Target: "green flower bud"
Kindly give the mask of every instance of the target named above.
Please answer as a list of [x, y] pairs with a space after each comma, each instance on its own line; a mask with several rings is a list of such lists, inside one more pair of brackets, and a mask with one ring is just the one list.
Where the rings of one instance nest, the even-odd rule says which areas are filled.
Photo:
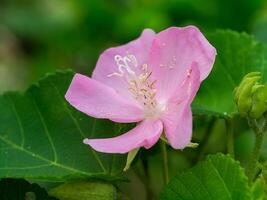
[[267, 86], [266, 84], [258, 87], [257, 88], [253, 93], [252, 100], [252, 106], [249, 115], [252, 118], [256, 118], [256, 119], [261, 117], [267, 110]]
[[258, 83], [258, 82], [261, 78], [261, 73], [259, 72], [252, 72], [248, 74], [242, 79], [242, 80], [240, 84], [235, 90], [235, 94], [234, 98], [239, 112], [242, 117], [248, 117], [256, 119], [260, 118], [267, 110], [267, 84], [263, 85]]
[[242, 80], [240, 84], [235, 90], [235, 101], [237, 105], [240, 115], [244, 117], [247, 117], [252, 105], [252, 91], [254, 90], [255, 84], [256, 86], [258, 79], [259, 81], [261, 77], [259, 72], [252, 72], [248, 74], [242, 79]]
[[261, 73], [259, 72], [252, 72], [248, 73], [247, 75], [245, 75], [240, 84], [235, 90], [235, 97], [238, 97], [242, 88], [246, 85], [246, 80], [251, 78], [255, 78], [258, 77], [258, 81], [261, 77]]

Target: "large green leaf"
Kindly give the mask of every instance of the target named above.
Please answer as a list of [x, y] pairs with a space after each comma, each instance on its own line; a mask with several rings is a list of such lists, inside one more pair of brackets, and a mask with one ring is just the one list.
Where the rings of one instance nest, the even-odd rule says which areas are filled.
[[194, 101], [194, 106], [201, 109], [194, 110], [194, 114], [208, 114], [221, 117], [229, 115], [237, 111], [233, 100], [233, 92], [235, 87], [238, 86], [243, 76], [252, 71], [258, 71], [262, 72], [264, 81], [266, 81], [267, 73], [266, 50], [263, 45], [254, 40], [254, 38], [244, 33], [239, 33], [227, 30], [225, 31], [216, 31], [215, 33], [208, 35], [209, 41], [214, 45], [217, 50], [217, 55], [215, 64], [211, 73], [207, 79], [203, 83]]
[[19, 177], [37, 179], [47, 181], [62, 181], [73, 178], [85, 178], [96, 177], [106, 179], [118, 179], [125, 163], [125, 157], [120, 155], [102, 154], [96, 152], [82, 142], [85, 137], [101, 137], [101, 133], [105, 135], [110, 132], [111, 136], [118, 133], [121, 126], [111, 122], [103, 120], [96, 120], [85, 115], [69, 106], [65, 100], [64, 95], [74, 74], [70, 72], [60, 72], [46, 77], [37, 84], [29, 88], [25, 93], [9, 92], [0, 96], [0, 108], [1, 112], [0, 119], [0, 177]]
[[161, 199], [164, 200], [218, 200], [251, 200], [250, 191], [245, 174], [239, 163], [235, 161], [229, 156], [221, 154], [216, 154], [208, 157], [206, 161], [201, 162], [197, 165], [188, 171], [173, 178], [169, 184], [166, 187], [162, 194]]

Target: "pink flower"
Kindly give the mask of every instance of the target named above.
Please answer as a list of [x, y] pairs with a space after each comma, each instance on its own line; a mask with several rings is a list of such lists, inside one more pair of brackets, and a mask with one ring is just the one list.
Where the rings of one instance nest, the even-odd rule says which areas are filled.
[[108, 49], [101, 55], [91, 78], [85, 76], [80, 74], [75, 75], [65, 97], [69, 103], [79, 110], [90, 116], [97, 118], [105, 118], [117, 122], [125, 123], [132, 122], [138, 122], [137, 126], [125, 134], [113, 138], [99, 139], [85, 139], [84, 143], [89, 145], [97, 151], [109, 153], [125, 153], [140, 147], [150, 148], [157, 142], [164, 130], [167, 138], [171, 146], [176, 149], [183, 149], [190, 143], [192, 134], [192, 120], [191, 103], [201, 83], [209, 74], [215, 61], [216, 51], [197, 28], [193, 26], [182, 27], [184, 28], [172, 27], [156, 34], [150, 29], [145, 29], [139, 38], [125, 45]]

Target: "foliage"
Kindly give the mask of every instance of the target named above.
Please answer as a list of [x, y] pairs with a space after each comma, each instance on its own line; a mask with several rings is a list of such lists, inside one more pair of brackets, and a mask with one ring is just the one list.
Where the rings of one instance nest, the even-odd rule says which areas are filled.
[[76, 111], [68, 105], [64, 99], [64, 95], [73, 75], [73, 72], [60, 72], [54, 75], [50, 75], [43, 79], [38, 84], [31, 86], [24, 94], [13, 92], [4, 93], [0, 98], [0, 109], [2, 114], [0, 116], [0, 143], [1, 147], [0, 152], [0, 177], [19, 177], [51, 181], [62, 181], [75, 178], [89, 178], [96, 177], [109, 180], [121, 178], [120, 174], [124, 166], [125, 162], [124, 156], [98, 153], [91, 149], [87, 146], [82, 144], [82, 140], [87, 137], [96, 137], [92, 134], [105, 134], [107, 129], [112, 135], [120, 132], [121, 126], [104, 120], [96, 120]]
[[[64, 95], [73, 75], [72, 70], [48, 75], [23, 93], [15, 92], [7, 92], [0, 96], [0, 108], [2, 115], [0, 115], [0, 142], [1, 146], [0, 153], [0, 177], [27, 178], [51, 182], [64, 182], [68, 180], [87, 179], [97, 178], [108, 181], [113, 180], [123, 180], [122, 174], [126, 161], [126, 156], [120, 155], [101, 154], [82, 144], [82, 140], [87, 137], [107, 137], [106, 130], [115, 135], [119, 134], [127, 130], [128, 126], [113, 123], [106, 120], [97, 120], [89, 117], [73, 109], [64, 99]], [[192, 106], [194, 114], [209, 117], [229, 119], [236, 110], [233, 99], [233, 91], [245, 74], [251, 71], [260, 71], [263, 75], [263, 79], [266, 80], [266, 60], [265, 56], [266, 50], [262, 45], [246, 34], [220, 30], [209, 35], [210, 42], [216, 47], [218, 53], [215, 65], [211, 74], [201, 87]], [[178, 195], [180, 198], [189, 199], [196, 194], [198, 198], [217, 198], [216, 193], [223, 199], [229, 199], [238, 196], [242, 199], [249, 199], [250, 195], [245, 176], [239, 164], [228, 157], [218, 155], [209, 157], [205, 162], [199, 164], [187, 173], [177, 176], [172, 181], [163, 194], [164, 199], [171, 199]], [[103, 192], [95, 191], [94, 192], [112, 196], [114, 187], [110, 184], [76, 182], [63, 184], [50, 192], [57, 197], [73, 199], [71, 193], [65, 193], [66, 188], [79, 191], [78, 186], [85, 185], [89, 192], [91, 188], [103, 189]], [[189, 187], [187, 192], [183, 189], [179, 190], [179, 188]], [[253, 189], [256, 195], [259, 189]], [[224, 177], [231, 177], [230, 181]], [[169, 191], [174, 190], [174, 195]], [[236, 187], [231, 186], [236, 183]], [[210, 195], [207, 196], [207, 190]]]
[[200, 105], [202, 109], [210, 112], [214, 112], [214, 116], [222, 115], [229, 116], [236, 112], [237, 113], [233, 96], [234, 89], [238, 86], [242, 79], [247, 73], [255, 71], [261, 72], [263, 76], [263, 80], [266, 81], [267, 71], [267, 58], [265, 46], [258, 42], [252, 37], [244, 33], [240, 34], [236, 32], [228, 30], [219, 30], [209, 35], [210, 42], [215, 46], [217, 53], [216, 61], [212, 72], [202, 85], [197, 97], [194, 101], [194, 106]]
[[215, 199], [222, 200], [250, 200], [251, 198], [250, 191], [248, 185], [247, 179], [241, 166], [229, 156], [220, 154], [209, 156], [206, 161], [201, 162], [191, 169], [184, 173], [180, 174], [173, 178], [169, 185], [165, 189], [162, 195], [161, 200], [180, 200], [184, 199], [188, 200], [192, 200], [196, 199], [201, 200], [211, 200]]
[[[257, 71], [262, 74], [262, 84], [267, 82], [267, 45], [258, 41], [267, 42], [266, 0], [216, 0], [212, 1], [204, 0], [154, 0], [113, 0], [109, 1], [99, 0], [53, 1], [53, 3], [45, 0], [36, 1], [30, 0], [24, 1], [16, 0], [12, 1], [2, 0], [0, 7], [0, 93], [0, 113], [0, 193], [0, 199], [18, 199], [33, 198], [32, 190], [37, 199], [52, 199], [44, 189], [27, 181], [39, 182], [55, 196], [61, 200], [92, 199], [145, 199], [157, 199], [159, 192], [162, 200], [183, 199], [233, 199], [266, 200], [266, 167], [262, 167], [267, 157], [267, 141], [265, 137], [254, 181], [248, 185], [246, 174], [254, 138], [245, 119], [240, 118], [234, 99], [234, 91], [246, 74]], [[129, 155], [127, 167], [131, 166], [127, 172], [123, 172], [127, 159], [127, 155], [114, 155], [98, 153], [81, 143], [85, 137], [94, 138], [116, 136], [128, 130], [130, 125], [117, 124], [106, 120], [96, 120], [73, 109], [63, 98], [74, 72], [61, 69], [71, 68], [75, 71], [85, 74], [91, 74], [98, 57], [104, 49], [125, 43], [137, 37], [144, 28], [151, 28], [158, 32], [169, 26], [183, 26], [190, 24], [197, 25], [208, 39], [217, 49], [217, 57], [212, 73], [203, 83], [192, 105], [194, 117], [194, 132], [192, 141], [200, 144], [196, 149], [185, 148], [182, 152], [167, 147], [171, 180], [162, 193], [163, 182], [160, 149], [158, 145], [149, 150], [140, 149], [137, 157], [135, 152]], [[216, 152], [229, 153], [228, 145], [232, 146], [232, 157], [221, 154], [209, 155]], [[261, 114], [266, 105], [262, 100], [256, 112]], [[253, 98], [252, 103], [265, 96], [265, 88], [260, 95]], [[24, 92], [17, 92], [26, 88], [32, 82], [37, 82]], [[48, 72], [54, 72], [38, 80]], [[128, 177], [132, 182], [125, 183]], [[201, 161], [207, 154], [206, 161]], [[256, 38], [248, 34], [255, 34]], [[24, 178], [25, 180], [11, 178]], [[241, 33], [235, 31], [246, 31]]]

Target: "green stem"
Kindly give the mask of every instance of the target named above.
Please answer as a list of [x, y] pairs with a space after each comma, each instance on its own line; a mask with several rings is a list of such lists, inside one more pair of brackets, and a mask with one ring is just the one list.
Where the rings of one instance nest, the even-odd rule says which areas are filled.
[[142, 161], [145, 177], [143, 180], [144, 185], [146, 192], [146, 198], [147, 200], [154, 199], [154, 196], [150, 181], [150, 176], [148, 166], [148, 160], [146, 159], [142, 159]]
[[235, 154], [234, 153], [234, 139], [233, 124], [232, 118], [227, 117], [225, 120], [225, 123], [227, 135], [227, 153], [231, 155], [234, 159]]
[[166, 144], [164, 141], [161, 141], [162, 159], [163, 157], [163, 168], [164, 174], [163, 172], [164, 177], [164, 181], [165, 185], [169, 182], [169, 175], [168, 162], [168, 158]]
[[208, 125], [204, 134], [203, 140], [202, 138], [200, 144], [198, 148], [198, 153], [195, 160], [194, 158], [192, 162], [191, 164], [194, 165], [199, 161], [202, 160], [205, 155], [205, 154], [207, 150], [209, 141], [212, 134], [212, 131], [214, 127], [216, 120], [216, 118], [214, 117], [212, 117], [209, 123], [208, 124]]
[[249, 183], [251, 184], [255, 177], [257, 165], [258, 160], [259, 160], [261, 148], [263, 141], [264, 126], [260, 128], [256, 120], [248, 119], [249, 124], [251, 129], [254, 131], [255, 135], [255, 142], [253, 151], [251, 155], [247, 171], [248, 179], [249, 179]]

